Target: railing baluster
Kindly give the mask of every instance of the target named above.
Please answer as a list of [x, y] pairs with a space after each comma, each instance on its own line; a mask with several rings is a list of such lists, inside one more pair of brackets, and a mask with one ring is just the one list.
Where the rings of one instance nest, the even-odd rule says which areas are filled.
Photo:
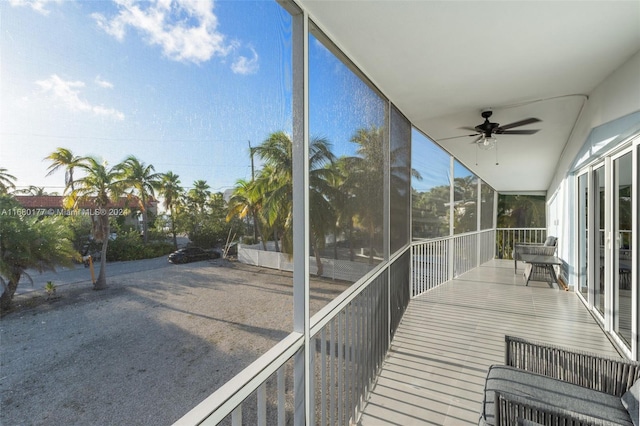
[[362, 294], [358, 298], [358, 348], [358, 392], [359, 396], [358, 405], [358, 413], [362, 411], [364, 399], [364, 360], [365, 356], [364, 345], [364, 302], [366, 291], [365, 289]]
[[258, 426], [266, 426], [267, 422], [266, 421], [266, 384], [262, 383], [257, 390], [257, 402]]
[[242, 404], [240, 404], [233, 410], [232, 415], [232, 426], [242, 426]]
[[344, 333], [343, 329], [344, 325], [343, 318], [343, 314], [339, 313], [337, 316], [338, 324], [338, 358], [337, 356], [338, 362], [337, 361], [338, 370], [337, 374], [338, 380], [338, 393], [337, 397], [338, 411], [338, 424], [344, 424], [343, 415], [343, 406], [344, 402], [343, 393], [343, 378], [344, 374], [343, 355], [343, 350], [344, 340], [343, 342]]
[[327, 358], [326, 354], [327, 350], [326, 327], [321, 329], [321, 392], [320, 398], [321, 424], [323, 426], [327, 424], [327, 402], [327, 385], [326, 381], [327, 371]]
[[[315, 376], [316, 352], [316, 339], [310, 338], [309, 358], [310, 368], [309, 382], [307, 385], [312, 392], [315, 397]], [[314, 403], [316, 397], [310, 398], [309, 404], [311, 405], [310, 410], [310, 423], [315, 425], [315, 408]], [[313, 343], [313, 346], [310, 345]]]
[[351, 312], [351, 305], [347, 305], [345, 308], [345, 381], [345, 415], [348, 423], [350, 421], [352, 406], [352, 397], [351, 382], [352, 378], [351, 374], [352, 370], [351, 341], [351, 327], [352, 323]]
[[330, 390], [329, 395], [330, 399], [329, 410], [329, 419], [330, 425], [336, 424], [335, 421], [335, 379], [335, 367], [334, 369], [335, 361], [335, 357], [334, 353], [335, 347], [335, 318], [331, 320], [330, 331], [330, 361], [329, 382]]
[[278, 404], [278, 426], [284, 426], [286, 423], [286, 413], [285, 390], [285, 364], [278, 369], [277, 376], [277, 382]]

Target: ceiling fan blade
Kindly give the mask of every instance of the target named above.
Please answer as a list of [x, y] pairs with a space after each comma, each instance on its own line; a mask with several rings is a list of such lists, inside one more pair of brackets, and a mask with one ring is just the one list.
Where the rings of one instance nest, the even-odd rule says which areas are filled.
[[437, 141], [442, 141], [454, 139], [468, 137], [474, 136], [478, 136], [478, 133], [474, 133], [474, 134], [465, 135], [450, 137], [445, 138], [437, 139]]
[[507, 130], [500, 132], [495, 132], [500, 134], [523, 135], [531, 135], [536, 133], [540, 130], [538, 129], [534, 129], [528, 130], [523, 129], [519, 130]]
[[478, 139], [477, 137], [474, 141], [470, 142], [470, 144], [475, 144], [479, 142], [479, 141], [483, 139], [483, 137], [481, 134], [479, 137], [478, 135]]
[[476, 132], [478, 131], [474, 128], [472, 127], [461, 127], [459, 129], [471, 131]]
[[505, 130], [511, 129], [512, 128], [526, 125], [538, 122], [542, 121], [541, 120], [536, 118], [529, 118], [501, 126], [498, 127], [495, 131], [495, 133], [501, 133]]

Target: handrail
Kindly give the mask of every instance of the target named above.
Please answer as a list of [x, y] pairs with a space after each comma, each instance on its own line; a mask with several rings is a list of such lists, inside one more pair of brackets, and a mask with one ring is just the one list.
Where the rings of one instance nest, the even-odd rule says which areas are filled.
[[302, 333], [292, 332], [264, 354], [217, 390], [195, 407], [174, 423], [174, 426], [189, 425], [216, 425], [227, 416], [262, 384], [266, 380], [289, 360], [304, 346], [304, 337]]
[[493, 258], [496, 238], [494, 229], [487, 229], [428, 240], [420, 240], [412, 242], [412, 281], [411, 296], [415, 297], [452, 279], [459, 275], [468, 271]]
[[366, 274], [360, 282], [353, 285], [346, 290], [336, 298], [332, 300], [315, 314], [314, 314], [310, 320], [310, 335], [314, 335], [326, 325], [335, 315], [334, 313], [339, 312], [355, 298], [374, 280], [389, 267], [387, 264], [380, 264]]
[[[310, 378], [311, 403], [315, 404], [320, 401], [320, 407], [311, 408], [312, 418], [316, 408], [324, 416], [355, 420], [359, 415], [390, 344], [390, 340], [410, 298], [425, 290], [453, 278], [452, 274], [462, 273], [493, 257], [493, 244], [497, 240], [492, 229], [423, 241], [416, 241], [394, 255], [390, 261], [376, 265], [355, 284], [329, 303], [310, 319], [310, 347], [311, 366], [319, 377], [317, 385], [314, 373]], [[284, 375], [284, 366], [301, 350], [305, 350], [305, 335], [294, 331], [178, 420], [173, 425], [215, 425], [232, 415], [233, 424], [240, 424], [243, 401], [255, 394], [258, 399], [259, 420], [265, 421], [265, 383], [277, 372], [279, 381]], [[425, 264], [418, 266], [422, 256], [415, 251], [420, 247], [438, 245], [438, 255], [445, 263]], [[415, 280], [421, 276], [426, 277], [438, 273], [437, 280], [416, 293]], [[279, 421], [284, 422], [284, 395], [277, 400]], [[407, 268], [410, 272], [393, 271], [393, 267]], [[432, 267], [442, 268], [446, 264], [446, 271], [435, 271]], [[325, 374], [327, 365], [333, 373]], [[402, 288], [411, 284], [412, 289]]]
[[[349, 344], [362, 346], [350, 346], [350, 356], [358, 356], [362, 364], [353, 364], [355, 359], [342, 356], [342, 351], [325, 353], [323, 348], [320, 356], [328, 359], [335, 357], [330, 362], [339, 371], [349, 368], [353, 377], [338, 374], [334, 379], [338, 387], [350, 383], [353, 394], [349, 394], [350, 403], [357, 406], [356, 411], [349, 415], [357, 415], [361, 407], [359, 402], [365, 400], [376, 372], [388, 348], [389, 340], [388, 320], [382, 318], [389, 313], [389, 301], [387, 285], [380, 286], [385, 282], [390, 266], [402, 258], [402, 253], [393, 256], [393, 262], [377, 265], [360, 280], [324, 307], [311, 318], [310, 336], [314, 336], [310, 349], [312, 360], [312, 366], [319, 361], [314, 361], [317, 341], [327, 334], [327, 330], [336, 330], [336, 336], [327, 338], [331, 348], [347, 344], [347, 338], [351, 339]], [[236, 416], [246, 398], [257, 392], [274, 373], [282, 374], [281, 369], [299, 350], [304, 350], [304, 334], [294, 332], [290, 334], [173, 424], [176, 425], [215, 425], [232, 415]], [[379, 315], [374, 308], [374, 302], [378, 297], [382, 297], [383, 302]], [[343, 321], [349, 319], [356, 321], [350, 325], [348, 334]], [[344, 401], [337, 401], [331, 405], [343, 408]], [[239, 417], [231, 419], [234, 425], [241, 422]], [[331, 378], [321, 378], [324, 387], [330, 385], [324, 382]], [[309, 385], [314, 393], [313, 376]], [[378, 332], [374, 334], [374, 327], [381, 327]], [[410, 251], [411, 247], [407, 246], [403, 252]], [[285, 406], [279, 401], [279, 410]], [[347, 412], [343, 410], [342, 414], [346, 416]]]
[[496, 228], [496, 257], [502, 259], [512, 259], [512, 254], [515, 243], [535, 243], [542, 244], [545, 240], [547, 236], [547, 228]]

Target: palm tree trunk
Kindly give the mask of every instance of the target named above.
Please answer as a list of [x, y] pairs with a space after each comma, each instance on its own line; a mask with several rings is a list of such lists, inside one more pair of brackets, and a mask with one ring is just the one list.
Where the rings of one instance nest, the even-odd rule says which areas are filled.
[[13, 276], [14, 277], [9, 278], [7, 286], [4, 291], [0, 297], [0, 310], [4, 311], [11, 308], [12, 304], [12, 300], [15, 293], [16, 292], [21, 275], [19, 272], [18, 274]]
[[143, 220], [143, 239], [145, 246], [148, 242], [148, 234], [147, 215], [147, 211], [145, 208], [142, 212]]
[[370, 224], [369, 235], [369, 240], [370, 238], [369, 245], [369, 264], [372, 265], [374, 264], [374, 236], [375, 230], [373, 224]]
[[353, 245], [353, 221], [352, 217], [349, 221], [348, 229], [349, 247], [349, 257], [352, 262], [355, 260], [355, 253]]
[[264, 251], [267, 251], [267, 248], [265, 239], [263, 235], [262, 234], [262, 229], [261, 229], [255, 209], [251, 209], [253, 219], [254, 229], [254, 241], [257, 241], [257, 235], [259, 235], [262, 240], [263, 247]]
[[275, 250], [276, 252], [280, 252], [278, 236], [278, 230], [276, 226], [274, 229], [274, 234]]
[[177, 250], [178, 248], [177, 241], [177, 237], [175, 227], [174, 214], [172, 206], [171, 208], [170, 206], [171, 224], [171, 228], [173, 239], [174, 248]]
[[314, 251], [315, 259], [316, 259], [317, 271], [316, 275], [320, 278], [323, 274], [323, 266], [319, 250], [317, 249], [318, 245], [314, 238], [314, 240], [311, 243], [313, 251]]
[[100, 265], [100, 270], [98, 278], [94, 285], [93, 290], [101, 290], [107, 288], [106, 277], [106, 264], [107, 250], [109, 239], [109, 216], [105, 215], [99, 217], [103, 231], [103, 238], [101, 254]]
[[141, 197], [142, 205], [143, 230], [143, 241], [145, 245], [147, 244], [148, 240], [148, 226], [147, 222], [148, 218], [147, 211], [147, 201], [145, 196], [144, 195], [144, 191]]

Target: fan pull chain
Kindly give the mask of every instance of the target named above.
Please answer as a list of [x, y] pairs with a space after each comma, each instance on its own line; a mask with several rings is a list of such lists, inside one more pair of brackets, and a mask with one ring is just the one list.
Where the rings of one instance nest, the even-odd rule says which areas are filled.
[[499, 165], [498, 158], [498, 143], [496, 143], [495, 148], [496, 164], [495, 162], [496, 166]]

